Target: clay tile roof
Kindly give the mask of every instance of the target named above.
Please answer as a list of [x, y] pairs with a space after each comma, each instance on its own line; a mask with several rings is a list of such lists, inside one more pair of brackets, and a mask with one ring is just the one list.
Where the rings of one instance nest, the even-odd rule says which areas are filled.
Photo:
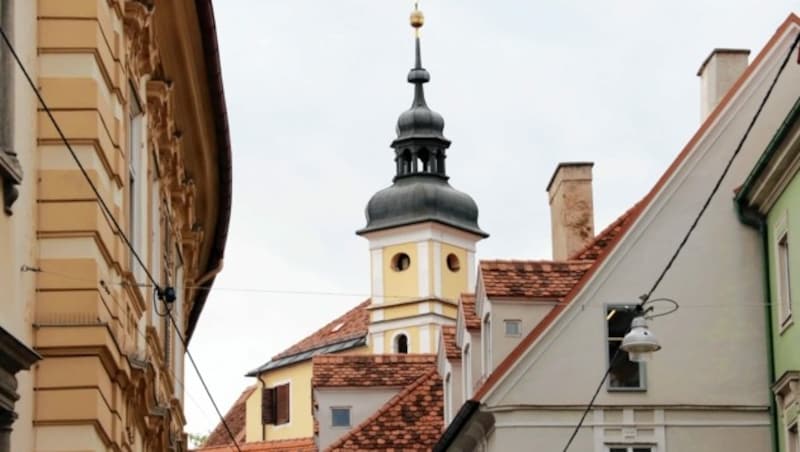
[[[245, 409], [246, 401], [256, 388], [256, 385], [252, 385], [244, 390], [223, 418], [236, 438], [237, 442], [241, 443], [245, 441], [245, 428], [246, 414]], [[204, 447], [227, 445], [232, 443], [229, 434], [220, 422], [209, 435], [205, 443]]]
[[626, 225], [632, 220], [634, 209], [638, 206], [638, 202], [630, 209], [623, 214], [598, 234], [579, 251], [572, 256], [571, 260], [596, 260], [607, 247], [621, 232]]
[[506, 261], [497, 260], [493, 261], [480, 261], [480, 268], [481, 276], [484, 288], [488, 297], [512, 298], [535, 298], [560, 299], [567, 295], [573, 287], [583, 275], [592, 265], [592, 261], [568, 261], [564, 262], [544, 261]]
[[369, 321], [369, 313], [367, 309], [370, 303], [369, 298], [346, 313], [330, 322], [318, 330], [272, 358], [273, 360], [289, 356], [300, 353], [330, 344], [361, 336], [366, 335]]
[[393, 354], [391, 355], [320, 355], [313, 358], [313, 365], [312, 386], [317, 387], [357, 387], [390, 386], [404, 387], [412, 383], [426, 373], [435, 368], [436, 362], [436, 354]]
[[459, 302], [463, 311], [466, 329], [471, 331], [480, 329], [481, 323], [479, 318], [477, 315], [475, 307], [475, 294], [462, 293]]
[[[249, 443], [239, 442], [239, 447], [242, 452], [318, 452], [314, 439], [310, 437], [308, 438], [303, 438], [279, 440], [256, 442]], [[237, 452], [237, 449], [232, 445], [223, 445], [225, 446], [205, 447], [195, 450], [195, 452]]]
[[327, 451], [401, 450], [405, 451], [424, 450], [431, 450], [440, 436], [443, 426], [443, 392], [442, 381], [434, 369], [422, 376], [387, 402], [382, 408], [329, 447]]
[[456, 326], [442, 326], [442, 337], [446, 353], [446, 358], [450, 360], [457, 359], [461, 359], [461, 352], [458, 347], [456, 343]]

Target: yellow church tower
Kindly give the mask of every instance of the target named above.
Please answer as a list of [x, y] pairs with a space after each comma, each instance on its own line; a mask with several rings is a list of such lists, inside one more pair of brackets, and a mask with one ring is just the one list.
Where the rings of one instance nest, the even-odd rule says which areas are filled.
[[455, 324], [458, 295], [475, 289], [475, 249], [478, 241], [489, 236], [478, 225], [478, 207], [470, 196], [453, 188], [449, 183], [445, 168], [446, 154], [451, 142], [443, 136], [444, 121], [441, 115], [431, 110], [426, 104], [423, 87], [430, 79], [430, 73], [422, 67], [419, 30], [423, 23], [422, 13], [416, 8], [411, 16], [411, 24], [416, 30], [416, 52], [415, 65], [408, 74], [408, 82], [414, 85], [414, 96], [411, 108], [400, 114], [396, 129], [397, 136], [390, 146], [394, 149], [395, 173], [392, 185], [376, 193], [369, 201], [366, 210], [367, 225], [356, 233], [368, 239], [371, 256], [371, 295], [368, 343], [372, 353], [435, 353], [441, 326]]

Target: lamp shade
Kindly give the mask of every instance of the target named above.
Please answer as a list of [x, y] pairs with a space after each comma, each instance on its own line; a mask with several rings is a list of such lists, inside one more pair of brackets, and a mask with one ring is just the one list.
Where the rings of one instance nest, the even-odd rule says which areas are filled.
[[631, 325], [631, 329], [624, 337], [621, 345], [621, 349], [629, 354], [630, 360], [636, 362], [644, 362], [650, 359], [652, 352], [658, 351], [661, 347], [657, 339], [648, 328], [645, 318], [641, 316], [633, 318]]

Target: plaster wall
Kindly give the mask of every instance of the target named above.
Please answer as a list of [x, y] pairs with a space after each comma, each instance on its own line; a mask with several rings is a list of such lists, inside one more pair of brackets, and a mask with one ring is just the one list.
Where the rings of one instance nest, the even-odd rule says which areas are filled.
[[[763, 300], [764, 288], [760, 234], [740, 222], [732, 199], [734, 190], [742, 183], [795, 102], [800, 84], [800, 65], [787, 65], [760, 117], [698, 225], [652, 298], [669, 297], [681, 305], [677, 312], [649, 321], [663, 348], [645, 366], [645, 390], [613, 391], [603, 386], [596, 400], [597, 407], [681, 407], [707, 426], [684, 426], [666, 416], [665, 425], [676, 428], [674, 437], [687, 437], [706, 450], [748, 451], [768, 449], [770, 416], [768, 412], [771, 396], [767, 365], [767, 339]], [[792, 23], [785, 34], [775, 41], [774, 52], [765, 52], [761, 64], [716, 117], [708, 121], [688, 145], [686, 157], [678, 162], [624, 236], [556, 320], [519, 359], [483, 399], [486, 411], [507, 410], [515, 425], [509, 435], [529, 438], [558, 437], [557, 444], [565, 444], [570, 428], [563, 428], [559, 434], [546, 425], [521, 422], [521, 406], [535, 407], [551, 416], [554, 409], [585, 405], [607, 368], [608, 356], [605, 307], [610, 304], [632, 304], [651, 287], [680, 242], [741, 139], [799, 27]], [[500, 421], [495, 434], [501, 450], [512, 450], [505, 442]], [[648, 436], [636, 429], [626, 439], [632, 443]], [[686, 443], [674, 448], [667, 438], [669, 450], [691, 450], [696, 448]], [[586, 441], [591, 432], [585, 428], [578, 441]], [[729, 426], [741, 429], [725, 438]], [[632, 420], [637, 429], [648, 422]], [[726, 418], [739, 416], [741, 423]], [[575, 450], [593, 450], [579, 445]], [[575, 425], [577, 411], [569, 424]]]
[[[3, 293], [0, 303], [0, 325], [20, 341], [30, 348], [34, 345], [32, 324], [34, 315], [35, 274], [19, 272], [23, 265], [35, 266], [37, 253], [36, 238], [37, 212], [36, 208], [37, 188], [36, 172], [39, 163], [36, 153], [37, 112], [34, 95], [20, 71], [15, 68], [13, 73], [14, 83], [14, 98], [13, 111], [7, 113], [14, 117], [15, 125], [13, 145], [23, 172], [23, 181], [18, 185], [19, 197], [13, 206], [13, 215], [9, 216], [0, 211], [0, 284]], [[33, 382], [37, 372], [37, 367], [17, 373], [17, 393], [21, 396], [14, 407], [19, 417], [12, 426], [11, 443], [15, 450], [35, 450], [33, 427], [34, 403]], [[37, 72], [36, 2], [17, 0], [13, 14], [15, 47], [25, 65], [31, 70], [35, 80]]]
[[[377, 387], [371, 388], [335, 388], [315, 388], [315, 400], [318, 405], [317, 418], [319, 425], [319, 449], [323, 450], [330, 444], [369, 417], [385, 404], [388, 400], [399, 392], [400, 388]], [[334, 408], [350, 408], [350, 426], [344, 427], [332, 427], [332, 415], [330, 410]]]
[[[290, 419], [288, 423], [279, 425], [266, 425], [266, 440], [274, 440], [311, 437], [314, 433], [313, 423], [311, 379], [312, 375], [312, 362], [308, 360], [297, 364], [269, 371], [261, 375], [261, 379], [267, 388], [290, 383]], [[254, 391], [254, 395], [257, 393], [260, 401], [261, 391]], [[260, 408], [259, 410], [258, 424], [260, 425]]]
[[[491, 353], [491, 367], [489, 371], [493, 370], [516, 346], [522, 338], [526, 336], [553, 307], [555, 303], [546, 301], [490, 300], [492, 324]], [[505, 320], [521, 320], [521, 334], [513, 336], [505, 335]]]

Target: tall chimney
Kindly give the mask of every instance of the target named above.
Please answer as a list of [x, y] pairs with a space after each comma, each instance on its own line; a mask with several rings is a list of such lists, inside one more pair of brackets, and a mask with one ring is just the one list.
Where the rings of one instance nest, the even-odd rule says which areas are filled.
[[750, 51], [746, 49], [714, 49], [702, 64], [697, 74], [700, 78], [701, 84], [701, 121], [705, 120], [709, 113], [714, 110], [718, 103], [748, 66], [748, 59]]
[[583, 247], [594, 235], [592, 181], [592, 162], [561, 162], [557, 167], [547, 187], [551, 212], [553, 260], [566, 260]]

